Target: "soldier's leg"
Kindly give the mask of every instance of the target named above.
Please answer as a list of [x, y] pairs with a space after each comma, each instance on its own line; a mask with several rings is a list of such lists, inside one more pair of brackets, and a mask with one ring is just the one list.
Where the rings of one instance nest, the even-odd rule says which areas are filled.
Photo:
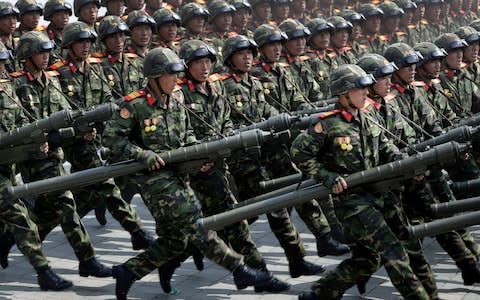
[[332, 195], [329, 196], [329, 197], [325, 199], [317, 200], [318, 201], [323, 212], [327, 220], [331, 230], [332, 237], [336, 240], [342, 243], [345, 243], [345, 238], [343, 232], [343, 227], [336, 216], [333, 202]]

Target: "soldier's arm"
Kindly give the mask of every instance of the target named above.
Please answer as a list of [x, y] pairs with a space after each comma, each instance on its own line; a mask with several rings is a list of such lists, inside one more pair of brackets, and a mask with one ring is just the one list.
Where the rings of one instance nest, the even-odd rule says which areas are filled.
[[221, 92], [221, 97], [223, 98], [224, 102], [225, 109], [223, 113], [223, 116], [222, 133], [227, 133], [233, 131], [233, 123], [230, 117], [231, 112], [231, 108], [227, 101], [229, 101], [225, 87], [221, 81], [217, 81], [219, 82], [219, 84]]
[[472, 113], [476, 113], [480, 112], [480, 90], [477, 85], [473, 84], [472, 85], [473, 88], [472, 93]]

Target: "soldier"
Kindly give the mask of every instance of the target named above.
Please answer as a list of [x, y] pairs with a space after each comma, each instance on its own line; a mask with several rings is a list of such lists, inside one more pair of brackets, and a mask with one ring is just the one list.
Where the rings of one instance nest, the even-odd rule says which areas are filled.
[[271, 4], [270, 0], [253, 0], [251, 1], [252, 9], [252, 18], [250, 22], [249, 21], [248, 29], [254, 32], [260, 25], [265, 24], [270, 24], [274, 25], [271, 21], [272, 16], [271, 13]]
[[425, 0], [425, 5], [428, 5], [428, 9], [425, 12], [425, 20], [421, 20], [420, 25], [420, 37], [421, 41], [427, 41], [432, 42], [441, 34], [445, 32], [445, 27], [441, 23], [440, 15], [442, 10], [442, 6], [443, 0]]
[[111, 15], [118, 16], [122, 16], [124, 12], [125, 7], [124, 4], [124, 0], [102, 0], [100, 5], [106, 8], [105, 16]]
[[248, 0], [235, 0], [231, 3], [235, 9], [232, 20], [232, 29], [238, 34], [244, 35], [249, 38], [253, 38], [253, 31], [249, 30], [248, 26], [251, 21], [252, 11], [252, 7]]
[[[37, 279], [41, 290], [63, 290], [72, 286], [71, 282], [64, 279], [56, 274], [49, 266], [48, 261], [41, 248], [41, 242], [36, 224], [31, 219], [27, 208], [23, 201], [19, 199], [14, 199], [5, 191], [8, 187], [16, 184], [15, 176], [16, 172], [15, 164], [4, 164], [0, 166], [0, 184], [2, 191], [0, 199], [0, 217], [1, 215], [0, 229], [5, 228], [8, 233], [0, 237], [0, 265], [4, 268], [8, 268], [8, 254], [11, 247], [15, 243], [21, 252], [29, 261], [37, 273]], [[1, 129], [3, 133], [12, 130], [25, 124], [27, 120], [19, 104], [19, 101], [14, 92], [14, 88], [10, 79], [0, 79], [1, 90], [0, 95], [0, 104], [2, 108]], [[4, 75], [5, 61], [10, 59], [10, 53], [2, 43], [0, 43], [0, 73]], [[48, 150], [48, 144], [43, 144], [33, 151], [30, 159], [34, 160], [47, 154]]]
[[367, 46], [366, 52], [373, 53], [382, 54], [387, 46], [387, 43], [382, 36], [380, 36], [381, 23], [384, 13], [381, 9], [372, 4], [363, 4], [358, 7], [358, 12], [362, 14], [366, 19], [363, 23], [362, 29], [363, 33], [363, 37], [358, 41], [362, 45]]
[[19, 38], [24, 32], [35, 30], [42, 31], [46, 28], [42, 26], [38, 26], [40, 18], [43, 14], [43, 6], [34, 0], [18, 0], [15, 5], [19, 12], [19, 19], [20, 23], [15, 33]]
[[311, 31], [311, 35], [308, 40], [308, 44], [309, 48], [306, 53], [310, 58], [308, 61], [318, 83], [323, 94], [328, 97], [330, 95], [329, 86], [329, 75], [332, 69], [332, 62], [326, 51], [330, 43], [330, 37], [334, 30], [334, 25], [320, 18], [314, 18], [307, 24], [307, 28]]
[[306, 6], [306, 0], [293, 0], [291, 5], [290, 18], [295, 19], [299, 21], [303, 24], [306, 25], [310, 18], [309, 14], [307, 13]]
[[457, 1], [452, 1], [451, 3], [449, 19], [449, 24], [452, 24], [449, 28], [451, 32], [455, 31], [458, 27], [465, 26], [469, 24], [477, 18], [471, 10], [472, 2], [467, 0], [463, 1], [459, 0]]
[[129, 14], [131, 12], [137, 10], [144, 10], [145, 0], [126, 0], [125, 2], [126, 8], [124, 12], [124, 14], [125, 16]]
[[272, 20], [276, 26], [277, 25], [278, 25], [289, 17], [290, 10], [290, 6], [293, 0], [271, 0], [270, 2], [271, 4]]
[[129, 28], [130, 34], [130, 38], [128, 42], [128, 46], [126, 52], [135, 54], [137, 56], [136, 60], [138, 61], [140, 66], [143, 65], [143, 60], [149, 50], [152, 40], [153, 32], [155, 32], [157, 24], [154, 18], [148, 15], [143, 11], [132, 11], [128, 16], [127, 20], [127, 24]]
[[399, 30], [406, 33], [406, 39], [407, 37], [406, 43], [412, 45], [416, 43], [421, 42], [419, 35], [418, 23], [414, 22], [415, 13], [418, 8], [417, 4], [411, 0], [399, 0], [395, 1], [400, 8], [405, 11], [400, 20]]
[[146, 0], [145, 5], [145, 11], [148, 15], [153, 16], [154, 12], [162, 8], [163, 6], [163, 0]]
[[478, 62], [478, 58], [480, 46], [480, 34], [475, 28], [468, 26], [461, 26], [455, 33], [459, 38], [464, 39], [468, 43], [468, 47], [465, 48], [463, 52], [463, 61], [466, 65], [466, 69], [469, 74], [468, 77], [472, 79], [478, 86], [480, 83], [480, 63]]
[[[53, 113], [66, 108], [70, 108], [68, 101], [62, 92], [60, 84], [55, 71], [46, 72], [49, 58], [49, 53], [53, 48], [53, 43], [43, 33], [31, 31], [22, 35], [17, 50], [17, 59], [24, 61], [24, 70], [11, 74], [15, 79], [16, 93], [22, 104], [29, 113], [27, 116], [32, 122], [48, 116]], [[66, 237], [73, 249], [79, 261], [79, 276], [85, 276], [107, 277], [111, 276], [111, 269], [106, 267], [97, 261], [94, 248], [76, 210], [76, 205], [72, 194], [69, 190], [58, 193], [53, 193], [37, 196], [33, 210], [35, 224], [37, 223], [40, 239], [43, 240], [51, 229], [60, 224]], [[23, 163], [20, 168], [24, 183], [62, 175], [65, 172], [62, 165], [63, 159], [63, 151], [60, 145], [50, 143], [48, 152], [45, 158]]]
[[401, 243], [386, 223], [381, 211], [384, 199], [381, 194], [369, 192], [362, 188], [356, 188], [350, 192], [343, 176], [369, 168], [382, 163], [381, 159], [392, 160], [402, 157], [397, 147], [385, 137], [383, 130], [368, 118], [368, 113], [362, 112], [367, 96], [367, 88], [375, 82], [373, 76], [366, 74], [360, 67], [353, 65], [342, 65], [331, 73], [331, 87], [332, 95], [339, 96], [339, 101], [334, 111], [320, 115], [319, 121], [295, 139], [291, 149], [293, 159], [306, 175], [317, 179], [339, 196], [339, 200], [335, 204], [336, 212], [344, 227], [346, 239], [352, 247], [352, 257], [339, 264], [335, 270], [329, 273], [312, 286], [313, 292], [305, 292], [298, 297], [303, 300], [318, 299], [340, 299], [345, 291], [358, 281], [370, 276], [383, 264], [386, 269], [393, 284], [405, 299], [429, 299], [428, 294], [410, 267], [408, 256]]
[[181, 24], [181, 20], [179, 16], [174, 12], [165, 8], [161, 9], [156, 11], [153, 15], [153, 17], [156, 23], [156, 32], [155, 39], [152, 44], [153, 48], [159, 46], [164, 48], [168, 48], [177, 53], [179, 49], [179, 43], [176, 41], [178, 29]]
[[330, 46], [327, 50], [327, 54], [332, 62], [332, 70], [337, 68], [339, 65], [355, 63], [357, 60], [353, 51], [351, 47], [348, 46], [349, 37], [352, 32], [353, 25], [340, 16], [331, 16], [326, 21], [330, 23], [334, 26], [334, 31], [330, 38]]
[[[9, 2], [0, 1], [0, 37], [1, 41], [12, 54], [15, 55], [15, 50], [18, 44], [19, 38], [12, 35], [15, 30], [17, 21], [19, 14], [19, 10]], [[18, 61], [14, 60], [12, 55], [12, 58], [6, 61], [5, 68], [6, 72], [10, 73], [20, 69]]]
[[72, 15], [72, 9], [70, 4], [63, 1], [65, 0], [50, 0], [45, 3], [44, 14], [44, 18], [46, 21], [50, 21], [50, 23], [46, 29], [46, 32], [49, 38], [54, 42], [55, 46], [53, 52], [52, 50], [49, 65], [53, 64], [56, 60], [60, 59], [62, 55], [61, 50], [61, 38], [64, 27], [68, 24], [70, 16]]
[[182, 25], [185, 29], [185, 31], [179, 39], [180, 44], [181, 46], [183, 42], [194, 39], [202, 39], [209, 14], [208, 10], [197, 4], [193, 2], [185, 4], [181, 9], [179, 13]]
[[387, 2], [379, 5], [379, 9], [381, 9], [384, 13], [382, 17], [381, 25], [381, 29], [380, 31], [382, 35], [379, 37], [387, 44], [391, 44], [399, 42], [407, 42], [407, 33], [403, 31], [399, 30], [400, 21], [405, 13], [403, 9], [393, 2]]
[[344, 9], [339, 15], [352, 24], [352, 30], [349, 36], [348, 46], [351, 47], [354, 54], [356, 58], [360, 57], [365, 53], [368, 46], [360, 44], [359, 40], [362, 36], [362, 24], [366, 21], [365, 17], [361, 14], [349, 9]]
[[78, 20], [88, 24], [91, 28], [95, 29], [98, 16], [98, 11], [101, 5], [99, 0], [74, 0], [74, 13]]
[[[188, 183], [188, 175], [176, 172], [174, 167], [165, 166], [158, 153], [195, 142], [185, 107], [177, 103], [183, 103], [183, 97], [180, 89], [176, 87], [177, 73], [184, 71], [184, 65], [172, 50], [164, 48], [156, 48], [149, 52], [144, 62], [144, 74], [149, 80], [145, 88], [124, 98], [126, 100], [120, 103], [121, 109], [105, 129], [103, 138], [106, 146], [111, 148], [114, 154], [136, 159], [145, 164], [151, 172], [144, 171], [142, 177], [135, 177], [141, 184], [141, 193], [145, 203], [155, 219], [157, 234], [165, 239], [159, 239], [144, 252], [122, 264], [113, 268], [113, 274], [116, 279], [116, 299], [126, 299], [128, 291], [134, 282], [184, 252], [188, 241], [192, 242], [211, 259], [231, 271], [237, 288], [242, 289], [254, 285], [268, 284], [272, 278], [269, 273], [248, 268], [243, 262], [243, 257], [227, 247], [214, 231], [203, 231], [195, 222], [203, 216], [196, 203], [197, 199]], [[142, 147], [130, 142], [131, 132], [138, 132]], [[153, 123], [157, 124], [155, 130], [150, 130]]]

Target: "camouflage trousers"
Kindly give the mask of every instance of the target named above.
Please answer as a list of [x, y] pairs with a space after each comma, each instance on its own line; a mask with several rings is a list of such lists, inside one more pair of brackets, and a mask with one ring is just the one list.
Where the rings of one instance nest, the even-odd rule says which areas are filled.
[[136, 178], [140, 184], [141, 194], [147, 207], [154, 218], [156, 223], [156, 232], [159, 237], [148, 249], [123, 264], [140, 279], [169, 260], [182, 256], [189, 242], [194, 244], [206, 257], [227, 269], [232, 271], [243, 263], [243, 256], [237, 253], [226, 245], [223, 240], [218, 237], [215, 231], [203, 231], [196, 222], [202, 215], [198, 202], [185, 177], [179, 175], [171, 170], [164, 169], [146, 174], [145, 178]]
[[[233, 177], [228, 175], [228, 171], [221, 167], [214, 166], [207, 172], [199, 172], [191, 176], [190, 184], [201, 205], [202, 211], [205, 216], [209, 216], [230, 210], [238, 203], [230, 188]], [[247, 220], [242, 221], [231, 225], [217, 231], [218, 236], [224, 240], [233, 249], [244, 256], [245, 264], [256, 269], [262, 269], [267, 266], [261, 254], [258, 250], [255, 243], [251, 237]]]
[[[97, 207], [105, 205], [111, 214], [121, 225], [124, 229], [130, 233], [140, 231], [143, 227], [141, 221], [136, 212], [122, 197], [119, 189], [111, 180], [84, 188], [76, 190], [72, 190], [76, 201], [78, 214], [82, 217]], [[71, 171], [74, 172], [97, 167], [103, 165], [98, 154], [96, 146], [94, 143], [77, 142], [74, 146], [67, 149], [66, 154], [68, 160], [71, 164]]]
[[[427, 292], [411, 268], [408, 255], [402, 244], [387, 224], [382, 213], [382, 209], [373, 204], [379, 200], [374, 195], [361, 191], [352, 191], [348, 194], [340, 196], [340, 200], [335, 208], [338, 217], [344, 227], [345, 236], [348, 242], [352, 253], [351, 257], [341, 262], [336, 269], [328, 273], [312, 286], [312, 290], [322, 299], [341, 299], [344, 292], [358, 282], [366, 280], [383, 265], [386, 269], [392, 283], [405, 299], [429, 299]], [[367, 198], [371, 198], [371, 205], [366, 204], [358, 205], [359, 201], [365, 203]]]
[[[53, 227], [60, 225], [67, 239], [74, 251], [79, 261], [85, 261], [95, 256], [95, 251], [92, 245], [88, 234], [76, 210], [76, 204], [74, 200], [73, 195], [69, 190], [62, 192], [56, 192], [37, 196], [34, 203], [32, 218], [37, 225], [40, 238], [42, 241]], [[44, 159], [32, 160], [21, 166], [22, 178], [27, 182], [64, 175], [65, 172], [61, 163], [63, 156], [62, 148], [57, 148]]]
[[0, 174], [0, 231], [2, 234], [2, 239], [6, 237], [13, 237], [18, 248], [21, 252], [29, 261], [34, 268], [39, 268], [48, 265], [48, 261], [41, 249], [41, 243], [37, 226], [30, 218], [28, 210], [22, 201], [18, 199], [14, 199], [8, 194], [7, 189], [12, 183], [10, 178]]

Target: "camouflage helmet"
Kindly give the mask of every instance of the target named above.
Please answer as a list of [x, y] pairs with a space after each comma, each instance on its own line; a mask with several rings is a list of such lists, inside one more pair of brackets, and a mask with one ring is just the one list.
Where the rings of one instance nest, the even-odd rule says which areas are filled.
[[76, 17], [80, 17], [80, 11], [82, 7], [91, 3], [95, 4], [99, 9], [101, 5], [99, 0], [74, 0], [74, 13]]
[[463, 39], [460, 39], [456, 34], [452, 33], [445, 33], [441, 35], [433, 42], [440, 48], [444, 48], [447, 53], [460, 49], [463, 49], [467, 47], [468, 47], [468, 43]]
[[236, 10], [244, 9], [252, 13], [252, 6], [248, 0], [233, 0], [231, 3]]
[[353, 28], [353, 24], [342, 17], [340, 16], [332, 16], [328, 18], [327, 19], [326, 21], [330, 23], [334, 26], [334, 31], [345, 30], [349, 31], [351, 33]]
[[378, 16], [382, 17], [384, 14], [384, 12], [379, 8], [373, 4], [369, 3], [365, 3], [367, 4], [362, 4], [358, 7], [357, 11], [363, 15], [367, 19], [371, 17]]
[[362, 14], [350, 9], [343, 9], [339, 14], [339, 16], [343, 17], [346, 20], [352, 23], [357, 22], [362, 22], [366, 20], [365, 16]]
[[0, 41], [0, 62], [3, 61], [11, 59], [13, 59], [13, 56], [11, 51], [7, 49], [3, 42]]
[[321, 18], [315, 18], [311, 20], [307, 23], [307, 27], [310, 31], [313, 37], [314, 36], [319, 33], [324, 31], [328, 31], [333, 32], [334, 28], [335, 29], [334, 25]]
[[471, 45], [476, 42], [480, 41], [480, 34], [475, 28], [468, 26], [462, 26], [455, 31], [455, 33], [460, 39], [464, 39], [469, 45]]
[[93, 43], [96, 39], [97, 35], [94, 29], [93, 29], [85, 23], [80, 21], [76, 21], [66, 25], [62, 32], [62, 37], [61, 48], [65, 48], [69, 47], [72, 43], [82, 40], [89, 40]]
[[253, 9], [258, 5], [263, 4], [261, 3], [266, 3], [271, 4], [271, 1], [269, 0], [250, 0], [251, 6], [252, 4], [252, 9]]
[[156, 23], [157, 28], [163, 24], [172, 22], [177, 24], [177, 26], [181, 26], [181, 20], [178, 14], [166, 8], [161, 8], [163, 9], [156, 10], [153, 15], [153, 17]]
[[18, 9], [15, 7], [14, 7], [12, 3], [4, 1], [0, 1], [0, 17], [10, 16], [13, 15], [18, 17], [20, 13]]
[[152, 31], [155, 31], [156, 27], [156, 23], [153, 17], [149, 16], [145, 11], [139, 10], [134, 10], [129, 13], [127, 17], [127, 21], [126, 21], [129, 28], [130, 29], [131, 29], [136, 26], [145, 25], [147, 25], [151, 27]]
[[184, 59], [187, 66], [191, 62], [195, 60], [207, 57], [211, 59], [212, 62], [215, 62], [217, 58], [216, 56], [216, 52], [211, 46], [204, 42], [199, 40], [189, 40], [183, 44], [179, 52], [180, 58]]
[[418, 7], [416, 3], [414, 1], [410, 0], [396, 0], [395, 3], [401, 8], [405, 11], [408, 10], [416, 10]]
[[304, 37], [306, 38], [310, 36], [311, 34], [310, 30], [306, 27], [299, 21], [294, 19], [289, 18], [285, 20], [278, 26], [281, 31], [285, 32], [285, 33], [290, 41], [291, 40]]
[[272, 25], [266, 24], [261, 24], [254, 32], [254, 36], [253, 36], [255, 41], [258, 45], [259, 48], [268, 43], [281, 42], [288, 40], [288, 36], [277, 27]]
[[378, 54], [369, 53], [361, 57], [357, 63], [357, 65], [363, 69], [366, 73], [371, 74], [377, 79], [388, 76], [392, 74], [397, 71], [398, 71], [398, 67], [393, 62], [389, 62], [386, 58]]
[[235, 53], [242, 50], [247, 49], [251, 50], [254, 57], [258, 54], [258, 46], [256, 42], [242, 35], [235, 35], [237, 36], [229, 37], [225, 42], [222, 51], [222, 55], [224, 64], [227, 64], [231, 56]]
[[330, 82], [331, 94], [334, 96], [339, 96], [347, 93], [351, 90], [355, 88], [366, 88], [375, 83], [375, 79], [371, 74], [367, 74], [363, 69], [356, 65], [350, 64], [345, 64], [340, 66], [336, 69], [331, 72], [330, 77]]
[[423, 42], [415, 44], [414, 49], [416, 51], [422, 55], [422, 60], [421, 58], [420, 62], [416, 65], [421, 66], [429, 61], [433, 60], [442, 59], [448, 55], [448, 54], [443, 48], [439, 48], [438, 46], [433, 43], [429, 42]]
[[43, 6], [39, 3], [34, 0], [19, 0], [15, 3], [15, 8], [16, 6], [19, 11], [20, 15], [23, 15], [27, 13], [34, 12], [39, 12], [42, 16], [43, 12]]
[[99, 37], [102, 41], [109, 36], [118, 33], [128, 33], [129, 29], [127, 25], [120, 17], [111, 15], [104, 17], [101, 21], [98, 30]]
[[207, 21], [210, 14], [208, 10], [200, 5], [194, 2], [191, 2], [186, 4], [181, 7], [179, 15], [182, 22], [182, 26], [185, 26], [188, 21], [192, 18], [196, 16], [203, 16]]
[[209, 17], [209, 21], [211, 22], [218, 16], [224, 14], [233, 14], [236, 10], [234, 6], [230, 4], [223, 0], [214, 0], [208, 4], [207, 8], [210, 14]]
[[51, 20], [52, 15], [56, 12], [63, 11], [67, 12], [71, 17], [72, 13], [72, 9], [71, 5], [63, 0], [49, 0], [45, 3], [44, 12], [44, 19], [48, 21], [52, 21]]
[[176, 74], [185, 71], [185, 65], [184, 61], [179, 58], [175, 52], [168, 48], [158, 47], [151, 50], [146, 56], [143, 65], [143, 71], [145, 76], [150, 79], [158, 77], [164, 74]]
[[384, 2], [377, 7], [384, 12], [383, 17], [383, 18], [396, 17], [400, 17], [404, 15], [405, 13], [403, 9], [398, 6], [395, 2]]
[[468, 25], [470, 26], [477, 30], [478, 31], [480, 31], [480, 19], [476, 19], [478, 20], [475, 20], [471, 23]]
[[23, 34], [20, 39], [16, 51], [16, 58], [19, 60], [23, 60], [32, 56], [33, 54], [45, 52], [50, 52], [54, 47], [54, 43], [44, 33], [36, 31], [30, 31]]
[[395, 64], [399, 69], [413, 65], [418, 63], [422, 58], [421, 54], [415, 51], [412, 47], [407, 44], [403, 43], [395, 43], [386, 48], [384, 55], [384, 57], [391, 62], [395, 63]]

